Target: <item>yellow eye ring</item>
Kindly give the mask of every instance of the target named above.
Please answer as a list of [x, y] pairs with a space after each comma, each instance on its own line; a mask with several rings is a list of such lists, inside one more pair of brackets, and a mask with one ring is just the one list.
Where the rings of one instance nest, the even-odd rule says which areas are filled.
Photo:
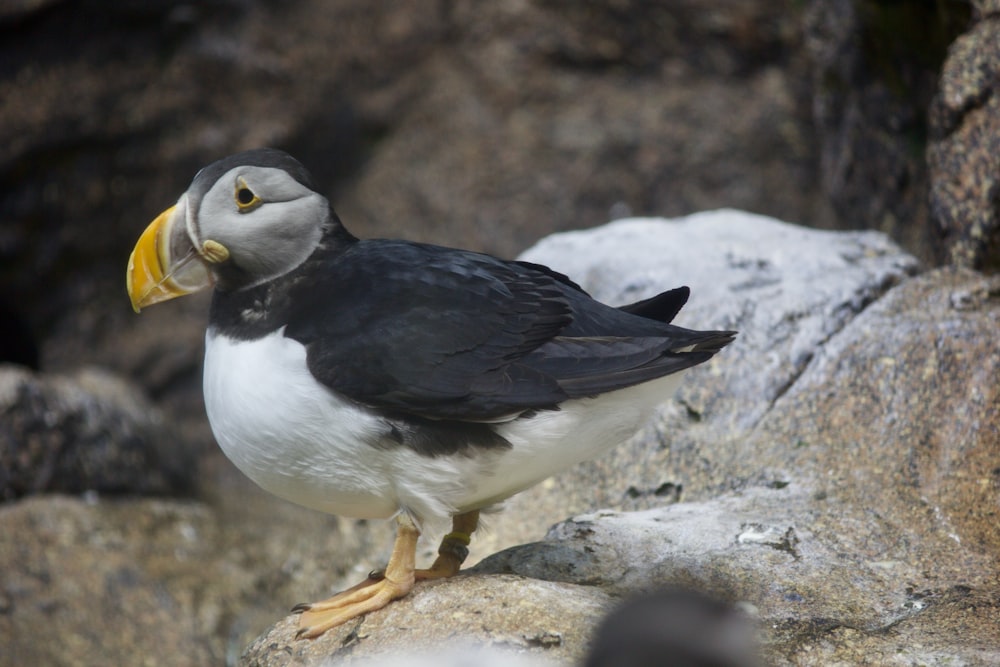
[[238, 178], [235, 186], [234, 199], [240, 213], [247, 213], [259, 207], [263, 202], [249, 187], [246, 183], [243, 178]]

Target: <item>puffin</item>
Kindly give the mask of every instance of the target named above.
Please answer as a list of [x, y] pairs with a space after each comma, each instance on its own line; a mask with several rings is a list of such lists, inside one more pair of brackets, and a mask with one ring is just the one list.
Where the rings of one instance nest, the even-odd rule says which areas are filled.
[[[388, 564], [362, 582], [323, 601], [297, 605], [298, 637], [311, 638], [407, 595], [417, 582], [458, 574], [481, 513], [554, 474], [606, 452], [633, 435], [677, 387], [683, 371], [710, 359], [734, 339], [734, 331], [698, 331], [669, 324], [688, 299], [689, 289], [683, 286], [629, 305], [613, 307], [595, 300], [570, 278], [544, 265], [405, 240], [359, 239], [346, 229], [303, 165], [284, 151], [265, 147], [225, 157], [200, 170], [185, 193], [142, 232], [128, 261], [126, 283], [133, 310], [212, 287], [205, 343], [203, 387], [206, 412], [215, 440], [235, 466], [263, 489], [304, 507], [346, 517], [395, 520], [397, 533]], [[417, 538], [430, 525], [446, 525], [452, 522], [429, 569], [416, 569]]]

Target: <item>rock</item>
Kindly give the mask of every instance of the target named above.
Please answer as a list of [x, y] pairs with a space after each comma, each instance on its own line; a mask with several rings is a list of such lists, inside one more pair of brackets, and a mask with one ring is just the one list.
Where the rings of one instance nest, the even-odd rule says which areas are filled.
[[3, 610], [0, 614], [0, 629], [4, 650], [0, 663], [10, 665], [148, 664], [186, 666], [223, 663], [224, 650], [215, 635], [226, 620], [226, 610], [212, 579], [221, 572], [210, 564], [215, 529], [210, 516], [198, 505], [152, 500], [122, 504], [90, 503], [59, 497], [35, 497], [0, 507], [0, 589]]
[[925, 262], [940, 261], [940, 245], [928, 211], [927, 198], [929, 178], [925, 155], [928, 132], [927, 109], [938, 88], [938, 74], [950, 43], [966, 28], [971, 10], [968, 4], [883, 3], [876, 0], [820, 0], [808, 3], [803, 22], [803, 46], [809, 58], [803, 85], [811, 105], [821, 182], [839, 219], [838, 228], [872, 228], [885, 232]]
[[930, 199], [932, 215], [944, 237], [946, 260], [958, 265], [993, 272], [1000, 271], [1000, 135], [1000, 32], [996, 19], [999, 10], [981, 2], [980, 20], [952, 44], [942, 70], [940, 85], [930, 110], [932, 140], [927, 153], [931, 176]]
[[419, 586], [412, 594], [384, 609], [367, 615], [363, 620], [338, 627], [312, 641], [295, 639], [297, 616], [289, 616], [249, 645], [240, 662], [248, 667], [285, 667], [324, 664], [327, 660], [340, 664], [368, 664], [370, 660], [384, 659], [389, 664], [400, 664], [401, 657], [432, 655], [444, 646], [471, 646], [471, 650], [494, 649], [506, 656], [535, 655], [557, 664], [577, 663], [585, 652], [591, 628], [609, 606], [609, 597], [599, 590], [585, 586], [559, 585], [527, 578], [504, 575], [488, 576], [463, 576]]
[[33, 493], [92, 491], [115, 494], [177, 494], [190, 492], [195, 485], [197, 460], [193, 449], [185, 443], [136, 387], [106, 372], [94, 369], [84, 370], [71, 377], [36, 374], [16, 366], [0, 366], [0, 499], [9, 500]]
[[459, 43], [427, 60], [406, 87], [405, 115], [399, 116], [336, 204], [346, 223], [416, 239], [479, 249], [510, 256], [545, 233], [594, 225], [629, 211], [674, 215], [727, 203], [755, 210], [810, 219], [829, 218], [825, 202], [817, 198], [812, 144], [805, 134], [794, 81], [780, 43], [795, 40], [797, 12], [776, 3], [675, 2], [668, 8], [640, 2], [544, 2], [495, 4], [490, 7], [455, 5], [449, 19]]
[[250, 641], [303, 596], [343, 574], [345, 565], [330, 562], [331, 553], [347, 564], [373, 549], [352, 523], [314, 514], [281, 513], [280, 507], [261, 516], [256, 495], [242, 496], [244, 515], [225, 513], [201, 502], [160, 499], [110, 499], [89, 493], [84, 499], [55, 495], [33, 496], [0, 506], [0, 646], [0, 665], [48, 665], [59, 667], [86, 664], [192, 666], [232, 664]]
[[[904, 659], [917, 663], [993, 664], [1000, 656], [997, 611], [1000, 606], [1000, 575], [995, 556], [1000, 537], [1000, 469], [996, 465], [1000, 412], [1000, 354], [993, 339], [1000, 320], [1000, 282], [969, 271], [945, 269], [906, 279], [912, 261], [895, 252], [848, 253], [868, 263], [840, 273], [822, 262], [844, 257], [838, 244], [860, 241], [842, 233], [812, 247], [773, 243], [764, 233], [749, 260], [787, 248], [792, 272], [755, 294], [729, 289], [729, 299], [717, 295], [707, 303], [723, 310], [686, 321], [694, 326], [715, 325], [732, 310], [757, 316], [737, 323], [743, 334], [716, 367], [690, 373], [677, 398], [683, 403], [693, 384], [705, 385], [710, 409], [696, 411], [669, 403], [655, 432], [614, 451], [610, 460], [587, 464], [553, 479], [546, 490], [532, 489], [510, 503], [537, 511], [549, 494], [621, 508], [680, 499], [680, 503], [635, 514], [612, 511], [583, 516], [555, 527], [542, 542], [509, 550], [480, 563], [476, 571], [513, 573], [572, 583], [588, 583], [619, 594], [667, 584], [694, 586], [752, 606], [761, 618], [766, 658], [777, 664], [829, 664]], [[550, 239], [528, 254], [529, 260], [549, 262], [590, 286], [617, 272], [614, 226]], [[817, 337], [800, 365], [789, 342], [817, 334], [808, 308], [798, 308], [795, 295], [809, 295], [820, 285], [831, 291], [816, 302], [829, 329]], [[860, 274], [891, 288], [879, 298], [877, 287], [836, 320], [836, 294]], [[722, 290], [732, 285], [734, 271], [701, 255], [702, 244], [683, 245]], [[674, 268], [676, 260], [649, 230], [631, 268], [643, 276], [643, 251]], [[736, 233], [720, 234], [709, 219], [699, 232], [717, 239], [724, 257]], [[744, 385], [755, 369], [782, 382]], [[588, 235], [600, 251], [590, 258], [580, 252]], [[682, 313], [697, 316], [700, 290], [694, 283], [692, 305]], [[605, 295], [619, 301], [643, 296], [627, 290]], [[791, 327], [786, 336], [767, 326], [771, 321]], [[761, 369], [772, 354], [783, 364]], [[623, 231], [635, 232], [636, 223], [619, 223]]]
[[[473, 572], [513, 572], [554, 581], [585, 583], [611, 592], [633, 594], [670, 584], [691, 587], [750, 611], [756, 618], [766, 665], [885, 664], [896, 658], [914, 664], [993, 664], [1000, 655], [996, 618], [1000, 608], [995, 566], [958, 581], [929, 577], [924, 565], [901, 559], [883, 559], [857, 545], [885, 540], [879, 518], [864, 506], [817, 502], [814, 490], [803, 484], [798, 489], [756, 489], [700, 503], [685, 503], [637, 512], [604, 511], [577, 517], [555, 527], [542, 542], [510, 549], [484, 561]], [[963, 557], [965, 567], [977, 565]]]
[[[591, 230], [552, 235], [524, 253], [524, 259], [550, 265], [574, 278], [597, 299], [616, 304], [642, 299], [666, 288], [687, 284], [693, 294], [675, 322], [694, 328], [739, 330], [737, 340], [713, 360], [688, 372], [675, 400], [664, 405], [656, 432], [630, 442], [597, 461], [584, 463], [573, 477], [558, 477], [512, 502], [524, 502], [553, 523], [563, 515], [588, 511], [594, 507], [643, 508], [674, 498], [703, 499], [751, 480], [763, 484], [784, 483], [783, 472], [743, 455], [739, 443], [799, 378], [822, 346], [884, 292], [917, 270], [918, 262], [878, 232], [820, 232], [739, 211], [705, 212], [675, 220], [624, 220]], [[546, 513], [547, 498], [558, 498], [560, 506]]]

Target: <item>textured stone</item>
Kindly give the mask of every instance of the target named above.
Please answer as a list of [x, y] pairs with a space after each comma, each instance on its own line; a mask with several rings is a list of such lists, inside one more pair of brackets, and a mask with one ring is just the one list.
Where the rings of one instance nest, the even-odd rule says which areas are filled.
[[38, 375], [16, 366], [0, 366], [0, 499], [8, 500], [32, 493], [97, 491], [103, 493], [178, 494], [192, 491], [197, 473], [195, 452], [141, 395], [137, 387], [107, 373], [94, 369], [85, 370], [72, 377]]
[[52, 665], [113, 664], [189, 666], [220, 663], [223, 655], [214, 636], [226, 616], [209, 581], [220, 571], [210, 566], [213, 527], [210, 515], [195, 505], [156, 501], [115, 505], [55, 497], [35, 498], [0, 507], [0, 593], [3, 597], [0, 631], [4, 648], [0, 660], [3, 665]]
[[[658, 429], [632, 441], [599, 460], [583, 464], [572, 476], [554, 478], [523, 501], [531, 508], [545, 507], [547, 497], [560, 498], [560, 510], [575, 513], [594, 507], [640, 508], [677, 498], [702, 499], [752, 479], [763, 484], [782, 483], [784, 473], [740, 453], [739, 442], [755, 426], [805, 370], [820, 347], [889, 288], [917, 270], [917, 261], [881, 234], [873, 232], [823, 232], [731, 210], [702, 213], [675, 220], [623, 220], [596, 229], [552, 235], [527, 251], [522, 257], [551, 266], [570, 275], [598, 299], [619, 305], [683, 283], [691, 287], [693, 295], [675, 322], [693, 328], [739, 330], [737, 340], [709, 363], [688, 371], [676, 398], [663, 406]], [[555, 512], [543, 515], [553, 522], [561, 518]]]
[[1000, 270], [1000, 26], [995, 16], [980, 21], [952, 44], [941, 74], [940, 86], [930, 111], [932, 139], [927, 155], [932, 179], [930, 190], [931, 211], [944, 237], [947, 259], [957, 265], [995, 272]]
[[89, 493], [83, 499], [55, 495], [33, 496], [0, 507], [0, 666], [41, 665], [56, 667], [97, 664], [171, 666], [233, 664], [248, 643], [303, 596], [317, 595], [363, 553], [375, 550], [352, 522], [298, 512], [269, 500], [267, 513], [258, 512], [263, 494], [229, 489], [234, 507], [224, 511], [200, 502], [146, 499], [109, 499]]
[[882, 230], [926, 262], [939, 261], [941, 253], [928, 208], [928, 170], [925, 158], [928, 132], [927, 109], [937, 89], [939, 71], [950, 43], [967, 27], [970, 11], [968, 3], [881, 2], [877, 0], [816, 0], [807, 4], [803, 25], [803, 45], [809, 59], [807, 86], [815, 125], [814, 136], [818, 144], [821, 182], [844, 228], [862, 228]]
[[[1000, 412], [1000, 354], [994, 335], [1000, 321], [1000, 284], [996, 279], [961, 270], [939, 270], [903, 281], [878, 298], [872, 294], [814, 344], [814, 350], [778, 394], [746, 390], [741, 376], [771, 353], [792, 364], [785, 336], [774, 336], [758, 318], [759, 335], [737, 341], [735, 359], [702, 378], [690, 373], [685, 385], [708, 383], [715, 396], [741, 396], [744, 411], [764, 402], [759, 419], [740, 423], [721, 410], [704, 411], [694, 423], [685, 411], [665, 408], [656, 433], [615, 450], [608, 465], [588, 464], [554, 479], [545, 494], [596, 497], [617, 508], [681, 500], [679, 504], [638, 514], [600, 513], [559, 525], [541, 542], [496, 555], [477, 566], [483, 572], [510, 572], [575, 583], [587, 582], [621, 594], [664, 583], [692, 585], [753, 606], [761, 617], [766, 657], [778, 664], [829, 664], [903, 659], [918, 663], [993, 664], [1000, 656], [998, 539], [1000, 520]], [[579, 248], [556, 237], [549, 248], [554, 255], [530, 254], [582, 279], [604, 275], [608, 257], [580, 258]], [[793, 314], [793, 298], [770, 310], [768, 299], [731, 290], [731, 299], [751, 299], [758, 311]], [[800, 248], [795, 254], [800, 271], [816, 264], [815, 254]], [[790, 294], [810, 292], [813, 282], [797, 274]], [[530, 490], [522, 496], [529, 508], [545, 501], [541, 490]], [[595, 245], [617, 255], [611, 239], [594, 230]], [[815, 267], [836, 292], [837, 272]], [[729, 285], [731, 271], [716, 271], [717, 284]], [[654, 255], [660, 248], [649, 238], [641, 245]], [[787, 281], [777, 281], [771, 289], [783, 293]], [[806, 309], [801, 334], [811, 331]], [[718, 496], [726, 487], [743, 490]], [[765, 235], [759, 247], [772, 248]], [[735, 399], [728, 409], [741, 410]]]
[[330, 662], [338, 664], [367, 664], [374, 659], [383, 659], [388, 664], [406, 664], [414, 656], [431, 655], [449, 645], [499, 650], [506, 655], [539, 655], [558, 664], [574, 664], [584, 656], [591, 629], [610, 606], [610, 598], [604, 593], [591, 587], [566, 585], [507, 575], [461, 576], [452, 579], [422, 584], [408, 596], [384, 609], [330, 631], [315, 640], [296, 640], [297, 616], [290, 616], [278, 623], [249, 646], [240, 663], [248, 667], [302, 667]]

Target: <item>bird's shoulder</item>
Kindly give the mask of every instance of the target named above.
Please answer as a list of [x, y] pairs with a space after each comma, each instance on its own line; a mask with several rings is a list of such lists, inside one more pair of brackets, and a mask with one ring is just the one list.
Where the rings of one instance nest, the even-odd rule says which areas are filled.
[[[573, 319], [565, 285], [552, 275], [483, 254], [403, 241], [360, 241], [319, 268], [297, 288], [284, 334], [306, 345], [308, 368], [320, 382], [364, 404], [439, 417], [489, 419], [516, 409], [555, 404], [566, 397], [555, 381], [527, 367], [512, 369], [509, 365], [558, 335]], [[511, 383], [519, 387], [518, 393], [510, 390]]]

